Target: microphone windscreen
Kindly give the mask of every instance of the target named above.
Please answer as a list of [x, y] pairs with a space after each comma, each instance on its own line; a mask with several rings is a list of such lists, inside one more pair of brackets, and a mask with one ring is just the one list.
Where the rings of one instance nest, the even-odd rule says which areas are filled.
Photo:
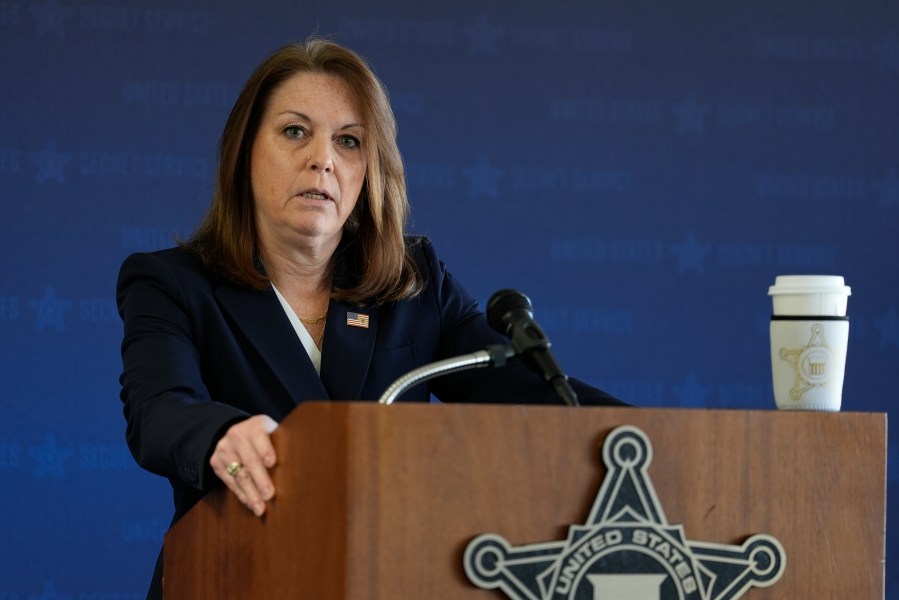
[[530, 299], [525, 294], [513, 289], [503, 289], [494, 293], [488, 301], [486, 311], [488, 324], [495, 330], [507, 336], [512, 322], [509, 317], [516, 311], [525, 311], [531, 318], [533, 309]]

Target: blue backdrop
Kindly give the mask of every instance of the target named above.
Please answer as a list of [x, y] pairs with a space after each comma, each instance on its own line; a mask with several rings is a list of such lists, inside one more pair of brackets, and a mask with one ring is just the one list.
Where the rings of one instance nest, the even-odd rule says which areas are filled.
[[[475, 1], [299, 2], [0, 0], [0, 199], [0, 479], [0, 599], [113, 599], [142, 597], [171, 512], [168, 485], [135, 466], [124, 444], [118, 381], [121, 326], [113, 299], [118, 266], [128, 253], [171, 246], [173, 236], [190, 234], [210, 196], [217, 138], [237, 91], [254, 66], [275, 47], [317, 31], [354, 48], [370, 60], [391, 91], [414, 209], [413, 230], [431, 236], [452, 270], [483, 303], [496, 288], [515, 287], [527, 292], [565, 370], [641, 406], [773, 408], [768, 342], [769, 287], [778, 273], [841, 274], [852, 287], [850, 344], [843, 409], [885, 412], [899, 395], [899, 3], [887, 0], [823, 1]], [[890, 434], [889, 491], [893, 515], [899, 495], [899, 436]], [[899, 600], [899, 570], [891, 569], [886, 596]], [[890, 521], [888, 557], [899, 553], [896, 519]]]

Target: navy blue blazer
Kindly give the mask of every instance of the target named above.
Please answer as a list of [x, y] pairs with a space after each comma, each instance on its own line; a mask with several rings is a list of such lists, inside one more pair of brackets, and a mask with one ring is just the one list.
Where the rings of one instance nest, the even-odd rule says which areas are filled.
[[[130, 256], [121, 267], [117, 291], [118, 307], [124, 323], [122, 390], [128, 445], [140, 466], [171, 480], [178, 519], [212, 487], [221, 484], [207, 463], [217, 441], [230, 425], [251, 415], [264, 413], [279, 421], [301, 402], [317, 400], [376, 400], [396, 378], [415, 368], [434, 361], [483, 349], [487, 345], [508, 341], [490, 328], [475, 301], [445, 268], [428, 239], [410, 237], [409, 244], [426, 283], [422, 293], [414, 299], [378, 306], [360, 306], [331, 301], [324, 336], [321, 373], [319, 377], [272, 289], [259, 291], [227, 282], [206, 271], [188, 251], [180, 248]], [[495, 403], [559, 403], [545, 383], [518, 363], [498, 369], [477, 369], [440, 378], [411, 389], [397, 401], [429, 401], [431, 394], [444, 401]], [[585, 404], [621, 404], [615, 398], [575, 380], [572, 384]], [[335, 267], [335, 285], [342, 286], [352, 280], [352, 267], [338, 257]], [[347, 314], [354, 312], [369, 316], [367, 329], [347, 324]]]

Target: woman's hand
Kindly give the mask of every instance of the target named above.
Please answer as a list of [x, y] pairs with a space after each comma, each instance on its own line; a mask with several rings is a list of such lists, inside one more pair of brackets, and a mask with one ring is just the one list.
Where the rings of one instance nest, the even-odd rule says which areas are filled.
[[265, 513], [267, 501], [272, 499], [276, 493], [268, 471], [276, 464], [276, 454], [269, 435], [278, 427], [278, 423], [266, 415], [256, 415], [232, 426], [218, 442], [210, 460], [210, 464], [216, 474], [256, 516], [260, 517]]

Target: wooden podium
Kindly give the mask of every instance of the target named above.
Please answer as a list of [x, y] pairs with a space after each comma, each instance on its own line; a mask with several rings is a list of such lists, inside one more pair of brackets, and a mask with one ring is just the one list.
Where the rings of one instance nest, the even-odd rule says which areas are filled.
[[263, 519], [256, 518], [225, 491], [213, 492], [172, 528], [165, 539], [164, 588], [166, 600], [227, 599], [463, 599], [507, 597], [500, 591], [475, 588], [463, 570], [463, 553], [471, 540], [482, 533], [496, 533], [515, 545], [565, 541], [570, 526], [585, 523], [607, 471], [602, 459], [602, 443], [612, 430], [625, 424], [641, 429], [652, 444], [652, 460], [646, 471], [670, 525], [681, 525], [687, 538], [717, 544], [738, 544], [753, 534], [767, 533], [781, 543], [787, 559], [781, 579], [769, 587], [748, 589], [744, 599], [874, 600], [884, 598], [886, 414], [474, 405], [392, 405], [337, 403], [306, 403], [294, 411], [274, 434], [279, 462], [273, 473], [278, 495]]

